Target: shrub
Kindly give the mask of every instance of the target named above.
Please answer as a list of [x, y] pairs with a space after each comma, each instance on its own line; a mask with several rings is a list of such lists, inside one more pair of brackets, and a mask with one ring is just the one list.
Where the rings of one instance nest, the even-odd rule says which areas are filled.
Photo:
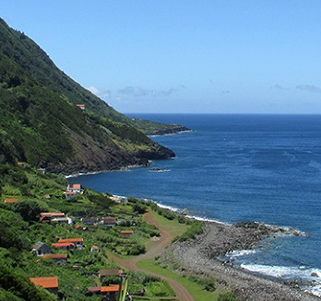
[[193, 239], [197, 236], [195, 235], [199, 235], [203, 233], [203, 223], [198, 221], [194, 221], [191, 225], [189, 229], [184, 233], [180, 236], [175, 239], [174, 241], [176, 240], [181, 241], [185, 241], [189, 239]]
[[218, 298], [218, 301], [237, 301], [237, 298], [234, 293], [230, 292], [225, 292], [227, 293], [221, 293]]
[[14, 209], [15, 212], [20, 214], [24, 220], [29, 222], [33, 222], [38, 220], [38, 217], [41, 211], [41, 209], [38, 203], [33, 201], [27, 202], [28, 201], [23, 201], [15, 204]]

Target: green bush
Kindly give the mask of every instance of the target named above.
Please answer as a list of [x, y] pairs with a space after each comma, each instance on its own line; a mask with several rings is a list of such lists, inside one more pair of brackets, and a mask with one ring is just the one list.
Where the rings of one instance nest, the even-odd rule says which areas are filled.
[[230, 292], [225, 292], [227, 293], [221, 293], [218, 298], [218, 301], [236, 301], [238, 300], [234, 293]]
[[194, 221], [191, 225], [189, 229], [184, 233], [180, 236], [175, 239], [174, 238], [174, 242], [176, 240], [181, 241], [185, 241], [189, 239], [193, 239], [197, 237], [195, 236], [202, 234], [203, 232], [203, 223], [198, 221]]

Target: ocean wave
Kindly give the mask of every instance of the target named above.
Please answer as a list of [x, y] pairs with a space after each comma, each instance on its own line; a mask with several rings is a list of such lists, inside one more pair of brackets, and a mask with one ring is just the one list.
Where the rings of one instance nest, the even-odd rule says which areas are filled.
[[257, 252], [257, 250], [255, 249], [251, 249], [249, 250], [234, 250], [230, 252], [227, 254], [226, 254], [227, 256], [232, 258], [245, 256], [248, 255], [256, 254]]
[[279, 266], [252, 264], [241, 264], [242, 268], [251, 272], [271, 277], [276, 279], [280, 279], [290, 281], [298, 281], [298, 285], [301, 289], [319, 297], [321, 297], [321, 269], [318, 269], [305, 266]]

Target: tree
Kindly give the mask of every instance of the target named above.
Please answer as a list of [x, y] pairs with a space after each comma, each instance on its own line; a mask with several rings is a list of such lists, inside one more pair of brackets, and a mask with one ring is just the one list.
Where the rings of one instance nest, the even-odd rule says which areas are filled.
[[41, 209], [38, 203], [34, 201], [23, 201], [15, 204], [14, 210], [15, 212], [20, 214], [24, 220], [30, 223], [38, 220]]

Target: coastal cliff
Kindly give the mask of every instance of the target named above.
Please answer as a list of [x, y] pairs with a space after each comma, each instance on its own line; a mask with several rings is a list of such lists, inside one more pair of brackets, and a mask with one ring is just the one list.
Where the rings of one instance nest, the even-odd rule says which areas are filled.
[[[32, 40], [23, 33], [11, 28], [0, 18], [0, 128], [0, 163], [7, 163], [14, 164], [19, 161], [25, 162], [32, 166], [46, 168], [47, 171], [69, 173], [77, 171], [96, 171], [117, 169], [130, 165], [147, 165], [149, 159], [166, 159], [175, 156], [174, 152], [148, 138], [144, 132], [145, 125], [140, 122], [134, 122], [129, 118], [119, 113], [105, 102], [81, 86], [58, 68], [46, 53]], [[161, 124], [149, 123], [152, 129], [157, 131]], [[162, 125], [161, 130], [168, 128], [172, 129], [171, 125]]]

